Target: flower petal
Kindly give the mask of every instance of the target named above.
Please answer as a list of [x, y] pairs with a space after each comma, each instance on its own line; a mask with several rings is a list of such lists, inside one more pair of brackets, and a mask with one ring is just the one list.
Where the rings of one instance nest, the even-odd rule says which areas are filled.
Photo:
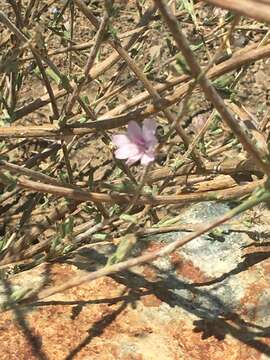
[[157, 140], [155, 134], [155, 133], [157, 126], [155, 120], [151, 119], [145, 119], [143, 123], [142, 131], [143, 137], [148, 147], [149, 146], [153, 146], [157, 144]]
[[131, 165], [137, 162], [143, 155], [143, 153], [140, 153], [138, 154], [128, 158], [128, 160], [126, 162], [127, 165]]
[[112, 138], [112, 143], [117, 146], [120, 147], [123, 145], [130, 144], [131, 142], [131, 141], [127, 135], [125, 134], [121, 134], [117, 135], [113, 135]]
[[125, 145], [118, 148], [115, 152], [115, 157], [119, 159], [125, 159], [138, 155], [140, 152], [140, 150], [136, 144], [130, 143], [129, 144], [125, 144]]
[[151, 152], [152, 153], [148, 152], [150, 153], [144, 153], [142, 157], [141, 158], [141, 164], [143, 165], [147, 165], [155, 160], [155, 157], [153, 153]]
[[131, 141], [138, 144], [144, 144], [144, 138], [143, 140], [142, 130], [140, 126], [134, 121], [130, 121], [128, 124], [127, 134]]

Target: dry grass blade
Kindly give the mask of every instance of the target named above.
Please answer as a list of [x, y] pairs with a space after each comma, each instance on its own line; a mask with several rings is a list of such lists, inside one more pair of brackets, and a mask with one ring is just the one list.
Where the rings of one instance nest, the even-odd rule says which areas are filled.
[[[214, 191], [210, 191], [199, 193], [193, 193], [177, 195], [157, 195], [153, 196], [141, 195], [137, 202], [139, 204], [148, 204], [152, 205], [165, 204], [180, 204], [191, 203], [197, 201], [226, 200], [244, 196], [254, 191], [259, 186], [264, 184], [265, 180], [259, 180], [249, 184], [238, 186], [239, 187], [224, 190]], [[109, 194], [89, 192], [84, 191], [79, 188], [70, 188], [36, 182], [22, 178], [17, 179], [17, 185], [23, 189], [45, 193], [68, 198], [78, 202], [83, 202], [90, 201], [96, 203], [117, 203], [122, 204], [129, 203], [131, 197], [123, 194], [115, 193]]]

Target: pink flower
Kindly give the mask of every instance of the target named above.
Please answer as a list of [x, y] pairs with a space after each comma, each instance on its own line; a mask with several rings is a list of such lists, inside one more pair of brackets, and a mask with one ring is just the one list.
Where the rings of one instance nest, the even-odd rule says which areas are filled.
[[117, 150], [115, 152], [115, 157], [118, 159], [127, 159], [126, 164], [131, 165], [140, 160], [142, 165], [147, 165], [155, 160], [155, 148], [158, 142], [156, 138], [155, 133], [157, 126], [156, 122], [151, 119], [145, 119], [141, 128], [135, 121], [129, 121], [128, 126], [127, 133], [125, 134], [114, 135], [112, 140], [113, 144], [117, 146]]

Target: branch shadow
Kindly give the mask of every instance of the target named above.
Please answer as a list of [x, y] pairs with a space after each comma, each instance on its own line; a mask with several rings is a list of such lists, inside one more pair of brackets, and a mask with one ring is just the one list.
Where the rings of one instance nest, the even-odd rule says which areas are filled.
[[244, 260], [240, 263], [235, 268], [228, 272], [223, 274], [217, 278], [211, 280], [206, 282], [200, 283], [193, 283], [193, 286], [198, 287], [203, 287], [213, 285], [219, 283], [220, 283], [225, 280], [231, 276], [236, 275], [242, 272], [247, 270], [253, 266], [263, 261], [268, 259], [270, 256], [270, 251], [259, 251], [253, 253], [247, 254], [243, 256]]
[[[95, 323], [91, 327], [88, 331], [89, 335], [74, 349], [70, 353], [65, 360], [70, 360], [92, 341], [93, 338], [101, 335], [104, 331], [130, 303], [135, 307], [137, 301], [143, 297], [151, 294], [171, 307], [178, 307], [199, 318], [199, 320], [194, 321], [194, 332], [201, 333], [202, 340], [206, 339], [212, 336], [219, 340], [224, 340], [229, 333], [234, 338], [268, 356], [270, 356], [270, 347], [259, 338], [270, 338], [270, 327], [265, 327], [252, 323], [246, 321], [219, 297], [212, 293], [207, 289], [201, 289], [204, 287], [215, 284], [222, 286], [222, 282], [228, 277], [239, 273], [262, 261], [266, 260], [270, 256], [270, 252], [258, 252], [245, 255], [245, 260], [239, 264], [236, 268], [218, 278], [206, 283], [188, 283], [178, 278], [176, 274], [170, 271], [162, 271], [152, 264], [144, 265], [154, 268], [159, 277], [156, 281], [147, 280], [144, 276], [129, 270], [110, 275], [110, 277], [120, 284], [124, 285], [129, 290], [129, 294], [111, 298], [105, 298], [96, 300], [78, 301], [38, 301], [30, 304], [31, 308], [36, 307], [52, 305], [74, 305], [72, 312], [72, 320], [76, 319], [84, 306], [94, 304], [107, 304], [111, 305], [122, 302], [118, 309]], [[85, 261], [76, 261], [76, 259], [67, 257], [57, 262], [67, 263], [81, 269], [89, 271], [93, 271], [106, 264], [107, 256], [92, 248], [81, 251], [80, 255], [85, 257]], [[93, 259], [99, 264], [93, 265]], [[187, 294], [187, 292], [191, 295], [192, 299]]]
[[[129, 295], [124, 297], [125, 298], [121, 297], [120, 296], [121, 300], [119, 298], [115, 303], [119, 301], [123, 301], [121, 305], [115, 310], [111, 313], [107, 315], [106, 315], [102, 318], [94, 323], [89, 329], [88, 331], [89, 335], [84, 338], [77, 346], [77, 347], [72, 350], [66, 357], [65, 360], [72, 360], [85, 346], [89, 345], [94, 338], [102, 335], [102, 334], [109, 325], [113, 323], [121, 312], [125, 310], [128, 305], [130, 301], [134, 302], [134, 295], [132, 295], [132, 290], [130, 290]], [[86, 304], [79, 304], [80, 308]]]
[[25, 338], [30, 346], [32, 350], [33, 355], [39, 360], [50, 360], [42, 349], [42, 341], [41, 337], [33, 333], [28, 323], [20, 306], [15, 303], [12, 298], [12, 289], [11, 285], [7, 279], [1, 278], [1, 281], [5, 289], [5, 293], [7, 300], [9, 306], [14, 315], [15, 319], [17, 323], [21, 329]]
[[66, 360], [71, 360], [86, 346], [96, 337], [102, 335], [102, 334], [107, 326], [108, 327], [117, 317], [126, 307], [128, 305], [124, 302], [125, 303], [122, 303], [120, 307], [112, 313], [103, 317], [102, 319], [94, 323], [88, 331], [89, 335], [82, 341], [81, 342], [76, 348], [71, 351], [65, 359]]
[[[129, 270], [124, 273], [111, 276], [117, 281], [130, 287], [142, 287], [146, 289], [160, 300], [173, 307], [177, 306], [194, 315], [201, 319], [194, 322], [194, 332], [202, 332], [202, 340], [212, 336], [220, 340], [225, 339], [226, 335], [229, 334], [243, 343], [254, 348], [260, 352], [270, 356], [270, 347], [266, 344], [257, 338], [266, 337], [270, 338], [270, 327], [265, 327], [252, 323], [244, 321], [241, 317], [217, 297], [206, 290], [198, 289], [192, 284], [188, 284], [176, 278], [176, 276], [170, 274], [163, 280], [156, 282], [151, 282], [136, 274], [136, 275]], [[204, 301], [200, 301], [193, 300], [191, 303], [190, 299], [180, 295], [176, 290], [182, 290], [187, 288], [192, 294], [194, 299], [204, 299], [209, 305], [208, 307], [203, 305]], [[211, 315], [211, 306], [216, 309], [220, 309], [218, 315], [215, 310]]]

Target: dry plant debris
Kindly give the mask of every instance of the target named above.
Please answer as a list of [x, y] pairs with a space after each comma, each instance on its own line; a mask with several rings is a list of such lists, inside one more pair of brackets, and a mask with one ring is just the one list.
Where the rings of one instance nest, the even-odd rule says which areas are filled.
[[[66, 1], [0, 1], [0, 263], [3, 281], [8, 282], [9, 277], [40, 265], [64, 261], [86, 245], [111, 244], [115, 249], [101, 269], [66, 280], [60, 285], [47, 287], [45, 282], [35, 290], [11, 292], [4, 308], [13, 307], [15, 303], [33, 302], [90, 281], [168, 256], [178, 248], [261, 203], [267, 203], [270, 197], [269, 180], [270, 171], [268, 150], [269, 128], [269, 27], [269, 2], [260, 0], [228, 1], [211, 0], [203, 1], [184, 0], [164, 1], [93, 1], [74, 0]], [[195, 202], [232, 201], [237, 205], [216, 220], [190, 227], [181, 222], [181, 212]], [[148, 235], [186, 229], [192, 233], [155, 250], [147, 249], [142, 239]]]

